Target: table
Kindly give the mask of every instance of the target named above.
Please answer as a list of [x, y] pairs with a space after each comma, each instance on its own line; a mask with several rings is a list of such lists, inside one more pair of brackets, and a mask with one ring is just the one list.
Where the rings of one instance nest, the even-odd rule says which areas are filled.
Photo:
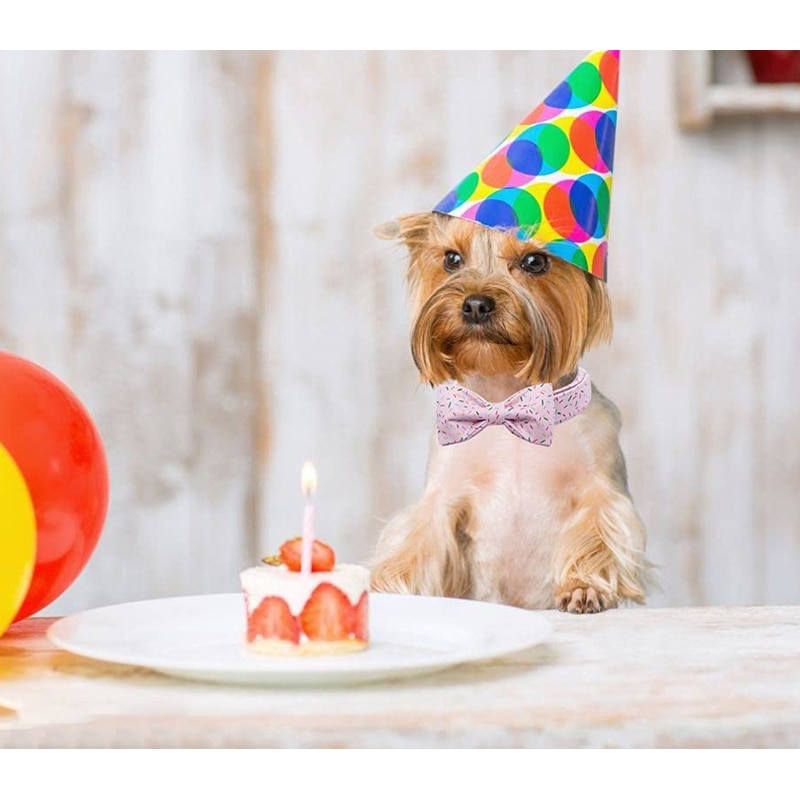
[[800, 607], [723, 607], [668, 609], [621, 609], [586, 617], [544, 611], [556, 628], [552, 642], [505, 659], [462, 666], [417, 680], [332, 690], [249, 688], [185, 682], [140, 669], [101, 663], [56, 650], [44, 636], [51, 619], [37, 618], [15, 625], [0, 641], [0, 747], [45, 747], [269, 747], [273, 746], [378, 747], [681, 747], [800, 746]]

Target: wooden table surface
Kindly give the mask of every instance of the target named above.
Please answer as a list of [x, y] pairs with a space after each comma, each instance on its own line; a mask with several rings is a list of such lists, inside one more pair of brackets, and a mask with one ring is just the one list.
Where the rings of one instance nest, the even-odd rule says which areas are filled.
[[510, 658], [463, 666], [421, 679], [332, 690], [248, 688], [184, 682], [144, 670], [101, 663], [56, 650], [44, 636], [51, 619], [38, 618], [15, 625], [0, 641], [0, 746], [116, 747], [297, 746], [357, 747], [430, 746], [661, 747], [800, 746], [800, 607], [731, 607], [725, 608], [629, 609], [582, 617], [544, 611], [556, 628], [552, 642]]

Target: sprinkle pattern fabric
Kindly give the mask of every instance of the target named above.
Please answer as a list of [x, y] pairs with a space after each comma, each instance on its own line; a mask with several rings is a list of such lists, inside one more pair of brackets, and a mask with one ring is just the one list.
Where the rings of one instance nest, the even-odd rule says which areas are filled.
[[444, 446], [463, 442], [475, 436], [490, 425], [503, 425], [517, 437], [534, 444], [548, 447], [552, 443], [553, 427], [576, 416], [586, 409], [591, 399], [591, 382], [585, 370], [578, 368], [575, 380], [567, 386], [554, 391], [550, 383], [538, 384], [527, 387], [499, 403], [491, 403], [472, 391], [455, 382], [444, 383], [437, 387], [436, 394], [437, 405], [436, 412], [437, 433], [439, 444]]
[[605, 281], [607, 270], [607, 240], [616, 126], [619, 67], [619, 50], [592, 52], [465, 178], [441, 200], [434, 210], [498, 229], [513, 231], [522, 241], [532, 239], [550, 253]]

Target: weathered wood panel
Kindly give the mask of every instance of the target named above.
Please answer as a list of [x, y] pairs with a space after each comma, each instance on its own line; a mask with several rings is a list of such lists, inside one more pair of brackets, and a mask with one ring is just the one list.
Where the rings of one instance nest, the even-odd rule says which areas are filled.
[[280, 56], [263, 91], [270, 93], [273, 159], [267, 199], [272, 236], [265, 271], [263, 374], [269, 411], [269, 445], [263, 475], [262, 548], [271, 549], [300, 532], [301, 500], [299, 480], [302, 461], [311, 457], [319, 467], [318, 534], [337, 543], [342, 558], [356, 557], [371, 504], [373, 464], [370, 442], [376, 410], [372, 271], [364, 260], [364, 244], [370, 232], [365, 214], [371, 199], [364, 179], [372, 168], [370, 122], [374, 91], [370, 76], [371, 54], [354, 53], [336, 55], [305, 53]]
[[[43, 211], [52, 215], [52, 246], [40, 248], [36, 230], [28, 231], [25, 255], [7, 254], [1, 269], [5, 281], [14, 280], [13, 292], [4, 291], [6, 345], [52, 369], [71, 383], [93, 414], [108, 448], [112, 493], [107, 529], [87, 570], [55, 610], [141, 597], [230, 588], [241, 565], [250, 559], [253, 530], [248, 498], [252, 491], [253, 355], [257, 325], [250, 170], [254, 131], [255, 74], [251, 57], [210, 54], [91, 53], [28, 57], [45, 85], [30, 83], [25, 65], [13, 76], [3, 67], [4, 85], [20, 86], [24, 104], [39, 116], [17, 123], [26, 127], [12, 141], [23, 163], [35, 164], [54, 186], [48, 198], [22, 173], [12, 192], [33, 218]], [[59, 121], [46, 120], [41, 106]], [[13, 324], [24, 308], [23, 324]], [[13, 96], [2, 107], [15, 108]]]
[[[366, 557], [385, 517], [414, 499], [422, 484], [432, 405], [430, 391], [418, 386], [408, 351], [403, 250], [372, 237], [373, 226], [397, 214], [429, 208], [582, 57], [580, 52], [404, 52], [400, 53], [158, 54], [3, 54], [0, 69], [0, 344], [44, 363], [71, 383], [94, 413], [109, 448], [113, 495], [108, 528], [86, 573], [55, 610], [136, 597], [230, 588], [239, 565], [299, 531], [299, 468], [307, 456], [318, 460], [318, 529], [348, 559]], [[693, 134], [679, 130], [675, 54], [626, 51], [623, 63], [609, 282], [616, 313], [616, 341], [585, 360], [599, 386], [620, 405], [633, 494], [650, 531], [650, 557], [662, 567], [654, 603], [798, 602], [800, 566], [800, 416], [794, 404], [793, 342], [800, 338], [800, 284], [793, 278], [794, 238], [800, 218], [799, 117], [730, 120]]]
[[56, 53], [0, 53], [0, 228], [0, 345], [10, 350], [35, 352], [40, 361], [65, 369], [69, 350], [69, 297], [70, 287], [64, 207], [66, 171], [63, 142], [68, 129], [62, 104], [63, 88], [60, 57]]

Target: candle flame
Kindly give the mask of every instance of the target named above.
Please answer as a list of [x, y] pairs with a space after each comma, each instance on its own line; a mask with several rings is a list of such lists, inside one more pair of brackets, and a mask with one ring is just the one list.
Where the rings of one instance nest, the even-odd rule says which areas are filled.
[[317, 491], [317, 472], [314, 464], [311, 460], [304, 462], [301, 473], [301, 486], [303, 494], [307, 495], [307, 496]]

